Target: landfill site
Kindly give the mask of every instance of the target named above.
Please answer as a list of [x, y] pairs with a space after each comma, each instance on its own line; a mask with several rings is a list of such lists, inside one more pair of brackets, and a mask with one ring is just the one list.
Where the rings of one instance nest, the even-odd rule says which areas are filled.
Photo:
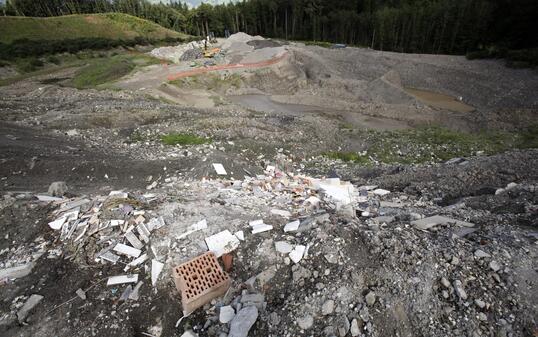
[[[500, 60], [468, 60], [461, 56], [403, 54], [337, 45], [327, 48], [236, 33], [225, 39], [194, 42], [143, 51], [163, 62], [141, 67], [104, 88], [78, 89], [65, 85], [77, 69], [67, 68], [0, 87], [0, 336], [183, 336], [245, 337], [250, 336], [395, 336], [538, 337], [538, 149], [530, 147], [491, 152], [488, 148], [472, 147], [465, 156], [451, 156], [462, 143], [429, 143], [421, 138], [397, 138], [388, 143], [388, 135], [412, 135], [426, 125], [471, 135], [497, 131], [515, 134], [538, 120], [538, 77], [535, 70], [507, 68]], [[341, 154], [353, 154], [350, 161]]]

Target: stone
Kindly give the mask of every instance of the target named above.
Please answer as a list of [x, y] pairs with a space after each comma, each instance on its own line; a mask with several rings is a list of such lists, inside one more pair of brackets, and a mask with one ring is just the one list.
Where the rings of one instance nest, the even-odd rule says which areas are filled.
[[363, 322], [368, 322], [370, 317], [369, 316], [369, 310], [367, 306], [363, 306], [363, 307], [359, 312], [359, 316]]
[[440, 282], [441, 282], [442, 285], [446, 288], [450, 288], [450, 282], [444, 277], [442, 277]]
[[464, 289], [463, 290], [463, 285], [461, 281], [459, 280], [455, 280], [453, 284], [456, 294], [461, 300], [465, 300], [467, 299], [467, 295]]
[[365, 299], [368, 306], [373, 306], [376, 300], [376, 296], [374, 292], [371, 291], [366, 295]]
[[458, 257], [454, 256], [453, 256], [450, 263], [453, 265], [459, 265], [460, 261]]
[[48, 194], [52, 196], [59, 197], [61, 197], [65, 195], [68, 190], [68, 188], [67, 184], [63, 181], [52, 182], [48, 189]]
[[334, 310], [335, 302], [332, 300], [328, 300], [324, 302], [322, 306], [322, 314], [324, 315], [328, 315], [332, 314]]
[[230, 324], [230, 329], [228, 337], [247, 337], [249, 332], [249, 331], [256, 321], [258, 317], [258, 309], [254, 306], [247, 306], [240, 309], [232, 320]]
[[80, 288], [76, 290], [76, 295], [83, 300], [86, 300], [87, 297], [85, 291], [84, 291]]
[[23, 305], [21, 309], [17, 312], [17, 318], [20, 324], [24, 323], [28, 315], [31, 311], [44, 297], [40, 295], [36, 294], [32, 294], [26, 301]]
[[301, 329], [306, 330], [310, 329], [313, 325], [314, 320], [312, 316], [311, 315], [307, 315], [302, 317], [297, 318], [297, 323]]
[[479, 320], [483, 321], [487, 321], [487, 317], [485, 313], [481, 312], [478, 315]]
[[474, 304], [475, 302], [475, 305], [482, 309], [483, 308], [486, 306], [486, 303], [483, 301], [479, 299], [475, 299]]
[[285, 241], [279, 241], [275, 242], [275, 248], [277, 252], [281, 253], [286, 254], [290, 253], [293, 249], [293, 246]]
[[355, 337], [360, 335], [361, 331], [359, 326], [358, 323], [357, 319], [353, 319], [351, 323], [350, 330], [351, 336]]
[[493, 260], [489, 264], [490, 269], [494, 271], [495, 272], [499, 271], [501, 267], [500, 266], [498, 262]]
[[337, 330], [340, 337], [345, 337], [349, 331], [350, 329], [350, 323], [348, 319], [345, 315], [343, 315], [339, 317], [337, 323], [338, 325]]
[[224, 306], [220, 308], [219, 319], [220, 322], [224, 324], [229, 323], [235, 316], [235, 310], [230, 306]]
[[188, 330], [184, 332], [181, 336], [182, 337], [198, 337], [198, 333], [197, 335], [194, 331], [190, 330]]
[[483, 258], [487, 258], [491, 257], [491, 255], [479, 249], [474, 252], [474, 256], [479, 259]]

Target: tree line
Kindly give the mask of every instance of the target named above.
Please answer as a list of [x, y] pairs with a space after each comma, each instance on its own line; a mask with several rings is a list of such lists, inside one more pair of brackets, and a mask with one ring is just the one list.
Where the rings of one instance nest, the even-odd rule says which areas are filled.
[[88, 13], [122, 12], [153, 21], [167, 28], [203, 37], [210, 32], [222, 37], [227, 30], [232, 33], [242, 31], [252, 35], [295, 40], [324, 41], [371, 47], [375, 49], [401, 52], [463, 54], [474, 51], [488, 51], [531, 48], [538, 48], [538, 1], [534, 0], [246, 0], [220, 5], [203, 4], [193, 9], [183, 3], [177, 2], [153, 4], [143, 0], [8, 0], [2, 9], [4, 15], [47, 16]]

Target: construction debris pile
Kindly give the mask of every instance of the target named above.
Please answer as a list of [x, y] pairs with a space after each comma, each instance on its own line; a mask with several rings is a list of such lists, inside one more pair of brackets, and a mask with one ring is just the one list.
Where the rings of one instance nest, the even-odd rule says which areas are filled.
[[[171, 313], [183, 336], [211, 336], [246, 337], [252, 329], [274, 335], [383, 336], [387, 327], [378, 323], [398, 319], [409, 334], [464, 336], [469, 331], [478, 336], [493, 330], [487, 322], [495, 322], [495, 330], [509, 336], [515, 323], [513, 312], [520, 312], [523, 305], [511, 290], [517, 284], [508, 265], [516, 259], [528, 262], [525, 251], [508, 250], [506, 239], [489, 233], [490, 244], [478, 242], [476, 221], [487, 221], [489, 215], [461, 204], [441, 208], [430, 201], [373, 186], [356, 186], [332, 174], [328, 178], [316, 179], [284, 168], [291, 166], [286, 157], [277, 157], [277, 165], [268, 165], [262, 174], [246, 173], [243, 180], [221, 179], [184, 180], [170, 177], [148, 187], [153, 193], [132, 193], [113, 191], [106, 196], [71, 198], [37, 195], [37, 204], [50, 203], [53, 207], [48, 224], [60, 246], [40, 239], [35, 245], [37, 254], [67, 255], [71, 260], [102, 268], [105, 282], [99, 289], [121, 303], [150, 301], [152, 294], [139, 294], [143, 282], [151, 283], [156, 294], [168, 294], [183, 310]], [[32, 308], [43, 302], [38, 292], [12, 308], [23, 323]], [[12, 265], [1, 271], [5, 283], [28, 274], [25, 267]], [[406, 307], [414, 313], [415, 318], [426, 320], [433, 315], [443, 316], [412, 332]], [[223, 164], [213, 163], [214, 175], [224, 177], [229, 174]], [[67, 190], [58, 183], [49, 194], [63, 195]], [[86, 299], [88, 290], [78, 289], [74, 297]], [[529, 188], [511, 183], [508, 191]]]

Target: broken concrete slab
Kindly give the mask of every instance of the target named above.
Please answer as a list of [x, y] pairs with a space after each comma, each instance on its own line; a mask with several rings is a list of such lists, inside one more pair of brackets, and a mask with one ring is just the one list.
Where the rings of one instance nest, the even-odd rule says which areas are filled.
[[67, 193], [68, 189], [68, 188], [67, 184], [63, 181], [59, 181], [51, 183], [48, 189], [48, 194], [52, 196], [58, 197], [62, 197], [63, 196]]
[[438, 215], [433, 216], [422, 219], [413, 221], [410, 223], [418, 229], [426, 230], [435, 226], [440, 225], [447, 225], [452, 224], [463, 227], [474, 227], [473, 223], [457, 220], [442, 216]]
[[235, 311], [233, 307], [228, 305], [229, 306], [224, 306], [220, 308], [219, 317], [220, 324], [221, 323], [226, 324], [230, 322], [235, 316]]
[[0, 271], [0, 280], [7, 279], [15, 279], [24, 277], [30, 274], [34, 266], [34, 262], [30, 262], [23, 265], [2, 269]]
[[24, 323], [27, 317], [31, 311], [44, 297], [41, 295], [36, 294], [32, 294], [25, 302], [22, 307], [18, 310], [17, 314], [17, 318], [20, 324]]
[[220, 232], [204, 239], [206, 243], [209, 251], [212, 251], [218, 258], [224, 254], [229, 253], [237, 248], [240, 244], [239, 239], [228, 230], [223, 230], [225, 231]]
[[230, 329], [228, 337], [247, 337], [250, 330], [256, 321], [258, 317], [258, 309], [254, 306], [246, 306], [239, 311], [232, 320], [230, 324]]

